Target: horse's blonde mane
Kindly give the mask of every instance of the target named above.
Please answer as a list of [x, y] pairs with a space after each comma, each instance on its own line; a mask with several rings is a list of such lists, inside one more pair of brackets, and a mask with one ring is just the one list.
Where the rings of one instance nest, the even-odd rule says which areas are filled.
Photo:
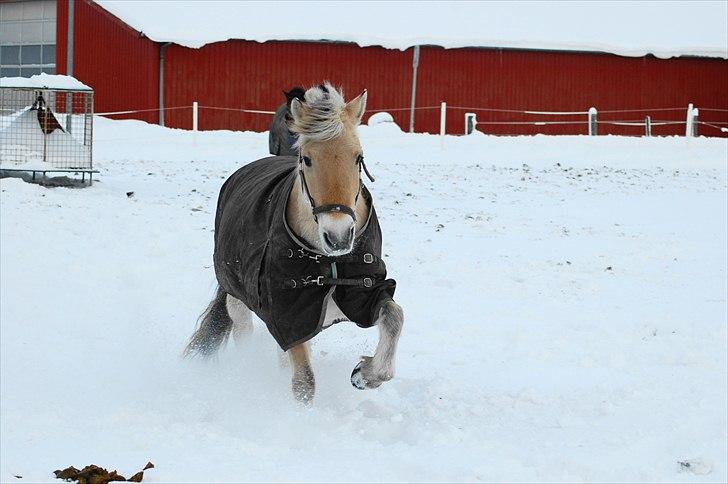
[[323, 84], [312, 87], [305, 92], [302, 107], [299, 111], [297, 116], [293, 116], [290, 126], [291, 131], [296, 134], [298, 139], [294, 147], [298, 148], [310, 142], [328, 141], [340, 135], [345, 127], [342, 113], [346, 105], [342, 91], [333, 87], [328, 81]]

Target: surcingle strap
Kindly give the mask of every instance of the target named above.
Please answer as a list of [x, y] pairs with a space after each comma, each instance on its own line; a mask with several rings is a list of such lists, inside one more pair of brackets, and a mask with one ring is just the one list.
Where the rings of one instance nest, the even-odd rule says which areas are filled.
[[328, 285], [345, 286], [372, 287], [373, 283], [373, 279], [369, 277], [351, 279], [347, 278], [337, 278], [322, 276], [306, 276], [305, 278], [297, 279], [288, 279], [284, 281], [283, 286], [288, 289], [298, 289], [313, 285], [321, 286]]

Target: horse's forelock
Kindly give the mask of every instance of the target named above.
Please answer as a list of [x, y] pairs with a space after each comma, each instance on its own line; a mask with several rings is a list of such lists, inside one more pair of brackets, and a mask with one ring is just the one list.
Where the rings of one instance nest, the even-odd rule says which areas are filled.
[[306, 91], [303, 97], [304, 108], [300, 110], [300, 115], [295, 117], [291, 126], [291, 130], [298, 135], [297, 146], [301, 146], [308, 142], [317, 141], [327, 141], [340, 135], [344, 128], [342, 113], [346, 105], [341, 91], [333, 87], [329, 82], [312, 87]]

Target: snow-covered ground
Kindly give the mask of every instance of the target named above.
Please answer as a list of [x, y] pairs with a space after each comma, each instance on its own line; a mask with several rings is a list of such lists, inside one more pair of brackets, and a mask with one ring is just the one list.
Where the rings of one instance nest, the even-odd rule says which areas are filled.
[[157, 467], [144, 475], [148, 482], [326, 481], [598, 481], [725, 482], [727, 478], [727, 187], [728, 139], [581, 137], [446, 137], [402, 134], [388, 125], [360, 129], [368, 163], [378, 181], [371, 185], [384, 233], [386, 259], [406, 316], [395, 379], [375, 391], [355, 391], [348, 377], [360, 354], [370, 354], [376, 343], [376, 329], [362, 330], [344, 322], [325, 331], [312, 344], [318, 391], [312, 408], [301, 408], [290, 396], [288, 369], [280, 367], [277, 346], [261, 324], [242, 347], [229, 346], [214, 363], [181, 361], [181, 349], [215, 288], [211, 256], [214, 207], [221, 183], [237, 167], [266, 154], [267, 134], [170, 130], [137, 122], [96, 119], [94, 148], [100, 180], [88, 189], [43, 188], [10, 178], [0, 181], [0, 482], [49, 482], [55, 469], [93, 463], [131, 474], [150, 459]]

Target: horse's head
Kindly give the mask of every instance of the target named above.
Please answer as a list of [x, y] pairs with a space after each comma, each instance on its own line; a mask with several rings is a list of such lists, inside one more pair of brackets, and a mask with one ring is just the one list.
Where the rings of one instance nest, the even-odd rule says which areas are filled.
[[363, 162], [363, 155], [356, 129], [364, 113], [367, 95], [366, 91], [346, 104], [342, 93], [327, 83], [309, 88], [302, 97], [292, 100], [290, 105], [292, 118], [290, 128], [298, 137], [296, 145], [300, 151], [300, 180], [303, 189], [310, 202], [318, 227], [320, 245], [327, 254], [342, 255], [352, 251], [355, 235], [356, 217], [356, 204], [361, 191], [360, 167]]

